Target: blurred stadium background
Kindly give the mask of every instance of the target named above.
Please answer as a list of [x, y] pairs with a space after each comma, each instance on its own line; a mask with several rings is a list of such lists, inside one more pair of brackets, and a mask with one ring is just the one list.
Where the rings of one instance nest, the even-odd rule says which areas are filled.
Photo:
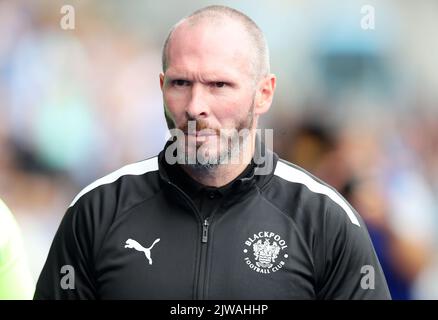
[[[161, 70], [161, 47], [169, 29], [178, 19], [207, 4], [226, 4], [243, 11], [256, 21], [265, 33], [270, 47], [272, 71], [278, 76], [278, 87], [271, 112], [262, 120], [262, 127], [274, 128], [274, 148], [282, 157], [303, 167], [334, 186], [353, 204], [366, 221], [394, 299], [438, 299], [438, 2], [434, 0], [354, 1], [277, 0], [271, 1], [150, 1], [138, 0], [120, 1], [46, 0], [42, 1], [0, 0], [0, 196], [13, 211], [22, 230], [32, 273], [36, 281], [45, 260], [53, 237], [61, 218], [72, 199], [85, 185], [125, 164], [156, 155], [164, 145], [167, 129], [163, 114], [158, 74]], [[75, 30], [64, 30], [60, 27], [61, 7], [67, 3], [75, 8]], [[360, 26], [362, 5], [372, 5], [375, 9], [375, 30], [362, 30]]]

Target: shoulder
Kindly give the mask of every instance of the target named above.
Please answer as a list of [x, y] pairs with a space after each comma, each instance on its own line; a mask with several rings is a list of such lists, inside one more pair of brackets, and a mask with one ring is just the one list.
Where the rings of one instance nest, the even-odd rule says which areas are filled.
[[77, 194], [69, 206], [69, 211], [86, 211], [109, 212], [122, 211], [131, 205], [141, 202], [159, 191], [158, 166], [158, 157], [157, 156], [138, 162], [126, 165], [119, 169], [112, 172], [88, 185]]
[[281, 159], [280, 158], [276, 165], [270, 185], [271, 187], [266, 190], [266, 197], [280, 206], [294, 219], [306, 224], [310, 224], [316, 227], [322, 225], [326, 219], [334, 220], [338, 223], [344, 222], [356, 227], [360, 227], [363, 223], [357, 213], [344, 197], [332, 187], [298, 166]]
[[159, 192], [158, 165], [157, 156], [143, 161], [127, 165], [93, 182], [78, 193], [68, 208], [64, 216], [58, 229], [57, 236], [64, 241], [69, 244], [78, 242], [81, 248], [93, 248], [93, 252], [97, 253], [111, 225], [131, 208]]

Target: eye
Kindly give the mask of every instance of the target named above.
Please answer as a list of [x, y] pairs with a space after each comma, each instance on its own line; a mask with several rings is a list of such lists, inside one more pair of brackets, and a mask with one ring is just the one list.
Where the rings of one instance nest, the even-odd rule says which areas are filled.
[[172, 83], [173, 86], [181, 87], [182, 86], [186, 86], [190, 85], [190, 82], [186, 80], [180, 79], [175, 79], [177, 80], [173, 80]]
[[225, 82], [218, 81], [216, 82], [212, 82], [211, 85], [212, 86], [216, 88], [223, 88], [227, 86], [227, 83]]

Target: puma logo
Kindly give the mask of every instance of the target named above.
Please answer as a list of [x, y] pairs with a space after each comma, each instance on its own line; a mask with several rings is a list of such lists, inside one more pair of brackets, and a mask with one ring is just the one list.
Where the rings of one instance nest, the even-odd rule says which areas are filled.
[[159, 242], [160, 240], [158, 237], [152, 244], [149, 248], [145, 248], [135, 240], [131, 239], [126, 240], [125, 248], [130, 248], [134, 249], [138, 251], [144, 252], [145, 255], [148, 260], [150, 265], [152, 265], [151, 252], [151, 250], [155, 244]]

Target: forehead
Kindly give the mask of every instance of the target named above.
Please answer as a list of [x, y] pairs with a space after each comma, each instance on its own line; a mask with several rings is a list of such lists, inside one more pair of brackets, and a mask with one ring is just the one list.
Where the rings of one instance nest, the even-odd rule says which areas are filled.
[[250, 74], [254, 53], [251, 49], [251, 44], [247, 33], [242, 25], [229, 19], [211, 22], [207, 21], [202, 21], [195, 24], [184, 22], [175, 29], [173, 33], [167, 49], [168, 65], [168, 72], [174, 72], [224, 74], [235, 75]]

